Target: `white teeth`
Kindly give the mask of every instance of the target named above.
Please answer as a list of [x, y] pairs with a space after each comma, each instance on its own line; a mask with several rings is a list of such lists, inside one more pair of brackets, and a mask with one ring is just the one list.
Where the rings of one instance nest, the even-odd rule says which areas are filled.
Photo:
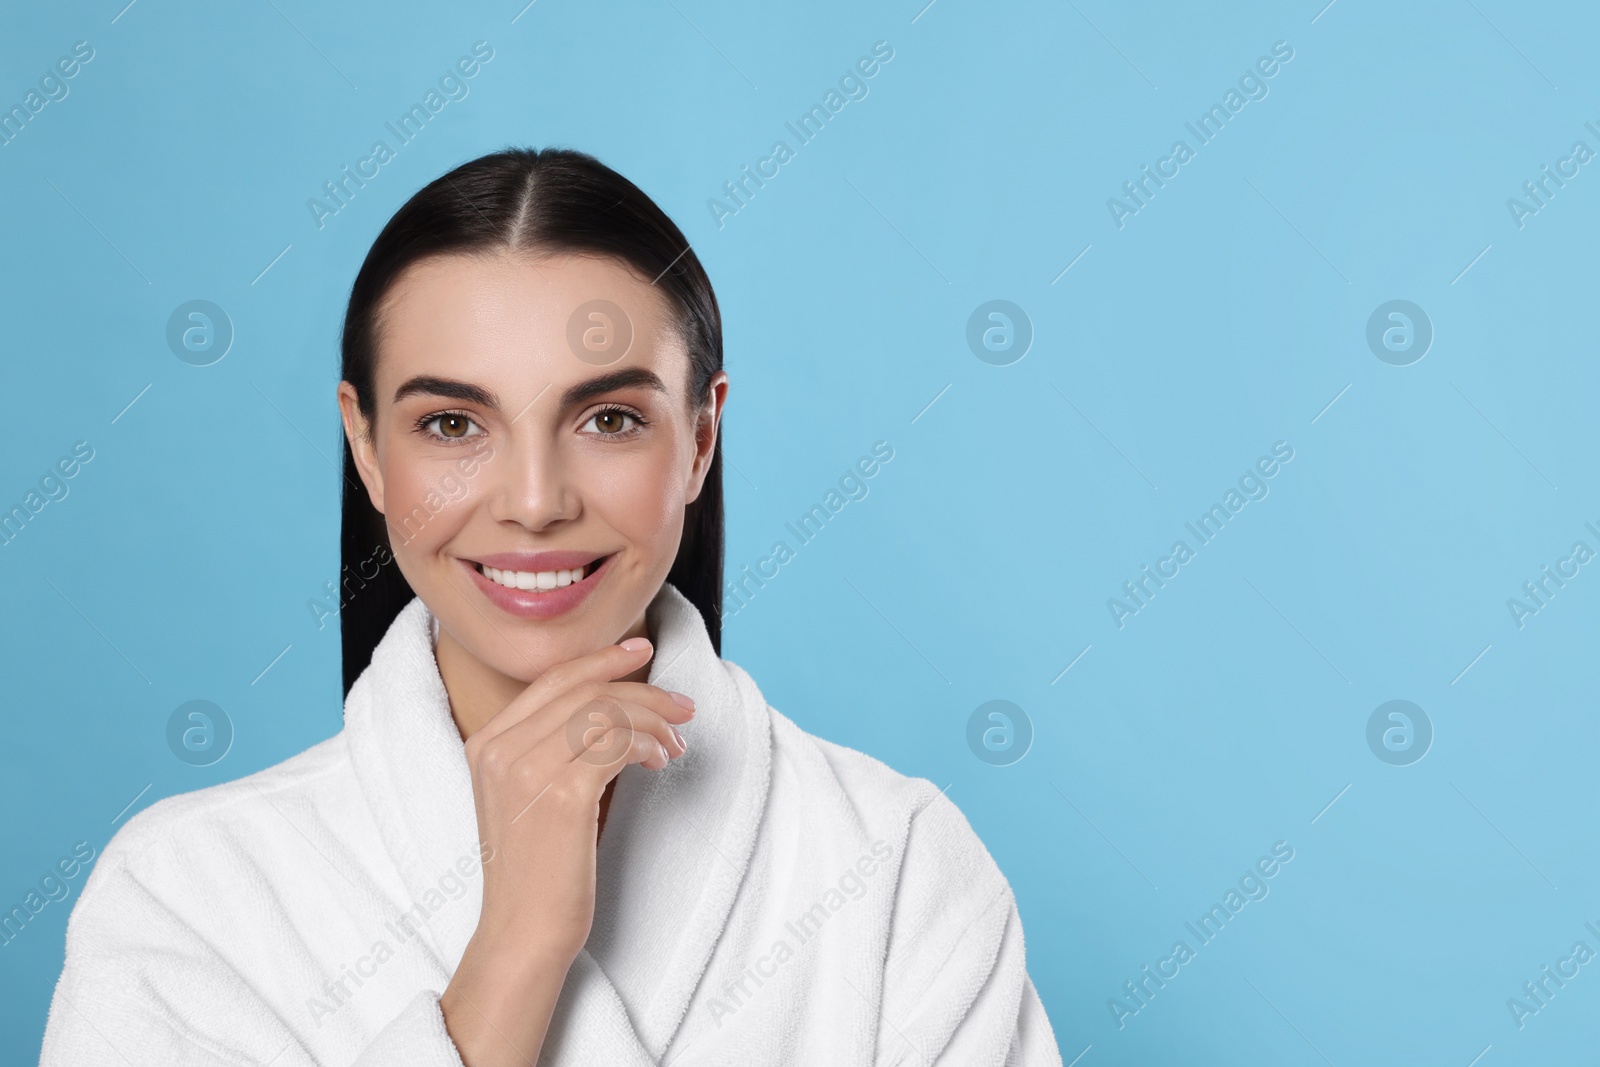
[[498, 569], [483, 565], [482, 572], [486, 578], [508, 588], [543, 591], [563, 587], [583, 579], [585, 568], [581, 567], [563, 570], [536, 572], [523, 572]]

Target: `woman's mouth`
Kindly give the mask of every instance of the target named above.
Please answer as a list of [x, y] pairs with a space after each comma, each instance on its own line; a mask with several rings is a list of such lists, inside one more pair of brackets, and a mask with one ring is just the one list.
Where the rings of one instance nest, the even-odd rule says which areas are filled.
[[552, 564], [564, 563], [568, 565], [532, 569], [548, 562], [536, 556], [526, 562], [515, 557], [531, 554], [504, 554], [511, 557], [497, 560], [509, 566], [495, 567], [480, 561], [461, 559], [472, 583], [488, 601], [506, 613], [522, 619], [546, 619], [561, 615], [581, 604], [607, 576], [616, 552], [584, 561], [582, 552], [564, 552], [547, 561]]
[[568, 586], [593, 574], [608, 557], [604, 557], [575, 568], [543, 571], [518, 571], [488, 567], [480, 563], [474, 564], [478, 572], [490, 580], [509, 589], [547, 591]]

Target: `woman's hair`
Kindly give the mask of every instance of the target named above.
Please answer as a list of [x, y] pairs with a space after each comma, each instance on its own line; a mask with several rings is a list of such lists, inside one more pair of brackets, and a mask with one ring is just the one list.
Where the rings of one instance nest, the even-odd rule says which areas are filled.
[[[405, 268], [429, 256], [497, 252], [596, 254], [613, 258], [655, 283], [671, 306], [690, 359], [689, 397], [692, 409], [704, 402], [711, 377], [723, 366], [720, 313], [709, 278], [676, 224], [638, 187], [588, 154], [568, 149], [543, 149], [508, 149], [475, 159], [436, 179], [411, 197], [386, 224], [370, 249], [353, 284], [342, 331], [342, 378], [352, 383], [370, 428], [374, 418], [377, 318], [382, 299]], [[416, 595], [394, 562], [384, 518], [370, 503], [347, 440], [344, 449], [340, 595], [344, 691], [347, 695], [396, 615]], [[719, 656], [724, 534], [720, 433], [702, 491], [686, 509], [682, 541], [667, 579], [697, 607]]]

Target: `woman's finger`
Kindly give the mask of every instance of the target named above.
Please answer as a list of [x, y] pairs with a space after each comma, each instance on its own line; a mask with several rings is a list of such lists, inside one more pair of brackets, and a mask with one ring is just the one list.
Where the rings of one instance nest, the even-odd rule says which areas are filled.
[[632, 672], [648, 662], [655, 649], [646, 638], [631, 638], [619, 644], [609, 645], [574, 659], [557, 664], [545, 672], [479, 729], [470, 740], [480, 738], [479, 745], [535, 713], [564, 693], [581, 684], [592, 682], [607, 682]]
[[[539, 710], [493, 735], [494, 745], [510, 748], [517, 756], [529, 752], [558, 733], [567, 733], [569, 751], [575, 756], [581, 744], [572, 734], [574, 716], [582, 717], [586, 731], [596, 718], [609, 719], [612, 725], [623, 721], [615, 708], [620, 704], [649, 711], [668, 724], [681, 724], [693, 717], [693, 701], [683, 694], [675, 695], [654, 685], [636, 682], [583, 683], [573, 687]], [[661, 739], [675, 755], [682, 750], [681, 735], [669, 730]]]

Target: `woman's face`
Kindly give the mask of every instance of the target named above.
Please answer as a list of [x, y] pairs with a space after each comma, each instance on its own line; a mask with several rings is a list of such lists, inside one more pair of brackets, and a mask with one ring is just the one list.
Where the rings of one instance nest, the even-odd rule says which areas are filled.
[[367, 437], [350, 383], [339, 385], [340, 407], [362, 479], [377, 510], [384, 514], [394, 557], [407, 581], [441, 623], [441, 634], [502, 675], [528, 683], [549, 667], [643, 630], [643, 613], [670, 571], [682, 534], [685, 507], [699, 496], [710, 461], [727, 379], [719, 370], [701, 403], [689, 403], [689, 358], [664, 294], [616, 260], [591, 256], [503, 254], [422, 259], [404, 270], [381, 303], [377, 333], [375, 416]]

